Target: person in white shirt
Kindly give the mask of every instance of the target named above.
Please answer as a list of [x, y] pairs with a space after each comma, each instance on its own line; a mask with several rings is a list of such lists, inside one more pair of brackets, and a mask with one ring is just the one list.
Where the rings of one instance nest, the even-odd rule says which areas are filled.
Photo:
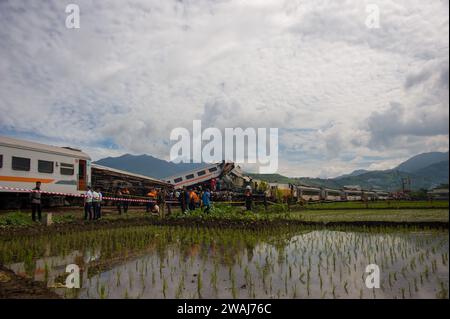
[[84, 219], [87, 220], [92, 220], [93, 218], [93, 193], [90, 186], [89, 187], [88, 185], [87, 190], [85, 193], [85, 212]]
[[101, 210], [102, 194], [100, 190], [98, 188], [97, 190], [93, 192], [93, 204], [94, 210], [93, 208], [94, 214], [94, 219], [98, 219], [101, 218]]

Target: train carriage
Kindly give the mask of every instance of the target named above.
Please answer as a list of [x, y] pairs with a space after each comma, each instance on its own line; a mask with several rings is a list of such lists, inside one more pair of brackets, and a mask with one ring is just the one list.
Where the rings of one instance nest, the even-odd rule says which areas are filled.
[[343, 198], [341, 199], [348, 201], [360, 201], [364, 198], [363, 197], [362, 191], [358, 190], [344, 190], [343, 193]]
[[268, 183], [269, 188], [270, 196], [273, 199], [281, 199], [279, 198], [280, 196], [283, 201], [285, 201], [289, 198], [295, 198], [297, 195], [296, 189], [292, 184], [282, 183]]
[[340, 190], [330, 189], [324, 189], [324, 200], [331, 201], [341, 201], [342, 196], [342, 192]]
[[9, 192], [12, 188], [29, 189], [34, 188], [37, 181], [42, 183], [41, 189], [44, 191], [53, 192], [77, 194], [82, 194], [90, 183], [91, 175], [90, 169], [91, 159], [88, 155], [80, 150], [66, 147], [59, 147], [15, 139], [7, 137], [0, 137], [0, 187], [0, 192]]
[[377, 200], [388, 200], [389, 198], [389, 192], [381, 191], [375, 191], [375, 195]]
[[300, 198], [305, 201], [320, 201], [323, 193], [321, 189], [319, 188], [313, 187], [299, 186], [297, 189], [297, 193], [299, 197]]
[[368, 201], [373, 201], [377, 199], [376, 193], [373, 191], [365, 191], [367, 190], [363, 191], [363, 200]]
[[220, 162], [222, 163], [210, 164], [203, 167], [182, 173], [169, 177], [165, 178], [166, 182], [171, 184], [176, 189], [180, 189], [184, 187], [190, 187], [199, 184], [207, 182], [213, 179], [217, 179], [226, 174], [232, 171], [235, 167], [234, 163]]

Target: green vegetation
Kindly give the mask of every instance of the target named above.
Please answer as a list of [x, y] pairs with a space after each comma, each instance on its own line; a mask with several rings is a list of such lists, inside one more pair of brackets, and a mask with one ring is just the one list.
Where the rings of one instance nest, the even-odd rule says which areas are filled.
[[[308, 204], [304, 207], [296, 205], [276, 204], [268, 206], [267, 210], [261, 205], [256, 205], [252, 211], [247, 211], [242, 207], [236, 207], [221, 203], [214, 203], [209, 214], [204, 214], [200, 208], [183, 215], [179, 209], [172, 209], [172, 215], [165, 217], [169, 220], [188, 220], [255, 221], [290, 221], [343, 222], [361, 221], [382, 222], [449, 222], [448, 202], [433, 202], [431, 207], [429, 202], [392, 201], [394, 202], [370, 202], [368, 208], [361, 202], [316, 203]], [[16, 212], [10, 212], [0, 215], [0, 227], [29, 227], [40, 223], [32, 223], [30, 213]], [[159, 217], [148, 214], [141, 210], [121, 215], [115, 213], [104, 215], [103, 220], [111, 221], [128, 220], [138, 218], [146, 218], [159, 219]], [[77, 222], [83, 222], [83, 213], [70, 213], [53, 214], [53, 223], [58, 224]], [[97, 221], [89, 221], [86, 223], [94, 223]]]
[[436, 208], [440, 209], [449, 208], [449, 201], [396, 201], [392, 200], [390, 201], [374, 201], [364, 202], [360, 201], [350, 202], [341, 202], [319, 203], [312, 203], [306, 204], [306, 209], [324, 209], [328, 210], [333, 209], [436, 209]]
[[[31, 220], [31, 213], [17, 212], [10, 212], [0, 215], [0, 228], [5, 227], [18, 227], [31, 226], [37, 224]], [[52, 219], [54, 223], [65, 223], [75, 221], [76, 217], [72, 214], [62, 214], [58, 215], [53, 215]], [[45, 212], [42, 217], [44, 223]]]
[[375, 184], [378, 188], [390, 191], [397, 191], [402, 189], [402, 178], [408, 178], [411, 180], [412, 190], [415, 191], [422, 189], [429, 189], [433, 187], [437, 184], [444, 183], [448, 184], [448, 159], [443, 161], [434, 163], [415, 171], [408, 172], [396, 169], [391, 169], [379, 171], [363, 171], [359, 174], [354, 175], [352, 174], [344, 175], [334, 178], [322, 179], [324, 178], [309, 178], [303, 177], [299, 178], [293, 177], [292, 178], [277, 174], [256, 174], [246, 173], [255, 179], [271, 182], [299, 184], [320, 187], [325, 187], [329, 188], [340, 189], [346, 185], [358, 185], [365, 189], [371, 189]]
[[14, 226], [29, 226], [33, 224], [32, 220], [31, 219], [31, 214], [27, 214], [20, 212], [10, 212], [12, 213], [8, 213], [1, 215], [0, 216], [0, 229], [1, 227]]
[[296, 210], [288, 211], [288, 206], [280, 204], [271, 206], [266, 212], [262, 206], [258, 207], [252, 212], [246, 211], [241, 208], [226, 206], [222, 204], [215, 204], [210, 214], [205, 214], [199, 209], [190, 212], [186, 214], [177, 213], [167, 217], [173, 219], [182, 219], [199, 218], [207, 220], [255, 220], [253, 221], [262, 220], [268, 221], [283, 220], [297, 220], [308, 221], [329, 222], [374, 221], [407, 222], [449, 222], [449, 211], [446, 209], [364, 209], [339, 210], [326, 209], [316, 210]]
[[308, 221], [336, 222], [369, 221], [403, 222], [449, 222], [449, 211], [445, 209], [403, 209], [399, 210], [379, 209], [381, 210], [373, 209], [367, 210], [361, 209], [359, 210], [334, 210], [306, 211], [300, 214], [303, 220]]
[[[287, 298], [448, 298], [448, 231], [381, 227], [370, 228], [340, 227], [333, 229], [321, 229], [317, 227], [285, 227], [276, 229], [242, 230], [212, 228], [140, 226], [120, 229], [112, 229], [26, 237], [16, 237], [0, 241], [0, 262], [18, 273], [43, 280], [59, 294], [68, 298]], [[65, 276], [63, 266], [68, 263], [77, 263], [82, 271], [81, 289], [61, 289]], [[382, 270], [381, 289], [368, 289], [365, 285], [366, 265], [376, 263]]]

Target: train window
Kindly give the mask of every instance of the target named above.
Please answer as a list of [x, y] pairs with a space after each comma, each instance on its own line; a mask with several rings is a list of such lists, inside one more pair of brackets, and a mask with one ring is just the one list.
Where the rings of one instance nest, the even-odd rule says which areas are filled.
[[311, 195], [309, 196], [319, 195], [320, 193], [320, 191], [319, 190], [315, 191], [317, 190], [303, 190], [302, 193], [304, 195]]
[[213, 172], [217, 171], [217, 167], [213, 167], [209, 169], [209, 172]]
[[178, 178], [174, 179], [174, 182], [177, 183], [181, 182], [183, 180], [181, 176], [180, 178]]
[[199, 171], [197, 174], [198, 176], [202, 176], [206, 174], [206, 172], [204, 169], [203, 171]]
[[13, 155], [12, 160], [12, 168], [13, 170], [22, 171], [30, 171], [30, 162], [31, 162], [29, 158], [15, 157]]
[[190, 174], [186, 176], [186, 179], [190, 179], [194, 178], [194, 174]]
[[74, 175], [74, 166], [73, 164], [61, 163], [60, 166], [60, 174], [63, 175]]
[[0, 155], [0, 168], [4, 167], [3, 166], [3, 155]]
[[43, 173], [50, 173], [50, 174], [54, 172], [54, 162], [50, 161], [38, 160], [38, 172]]

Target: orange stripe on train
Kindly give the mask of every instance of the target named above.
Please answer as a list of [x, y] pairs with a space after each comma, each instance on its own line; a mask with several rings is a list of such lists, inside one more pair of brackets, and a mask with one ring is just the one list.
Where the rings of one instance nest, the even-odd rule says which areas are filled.
[[25, 177], [5, 176], [0, 176], [0, 181], [13, 182], [27, 182], [34, 183], [38, 181], [39, 181], [45, 184], [47, 183], [51, 183], [55, 180], [53, 179], [37, 178], [29, 177]]

